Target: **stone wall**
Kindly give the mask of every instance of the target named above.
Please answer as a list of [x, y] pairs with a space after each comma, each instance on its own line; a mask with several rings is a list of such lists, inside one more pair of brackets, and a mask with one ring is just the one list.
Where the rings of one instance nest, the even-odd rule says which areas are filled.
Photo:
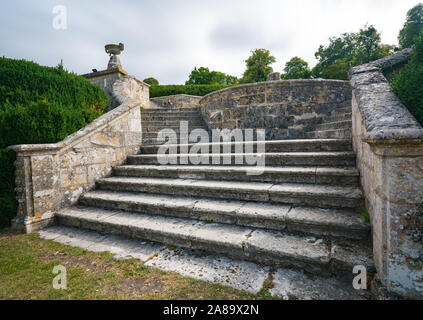
[[[65, 207], [75, 204], [81, 194], [94, 187], [96, 180], [108, 176], [114, 166], [122, 164], [130, 154], [135, 154], [139, 152], [142, 137], [140, 107], [141, 103], [136, 92], [132, 94], [131, 89], [132, 77], [118, 79], [113, 88], [114, 97], [121, 105], [100, 117], [87, 126], [58, 143], [41, 145], [21, 145], [9, 147], [17, 153], [17, 159], [15, 163], [16, 192], [19, 205], [17, 216], [12, 223], [15, 227], [30, 232], [36, 231], [54, 222], [55, 213]], [[131, 95], [138, 98], [130, 99]]]
[[178, 94], [180, 95], [176, 95], [161, 97], [150, 98], [150, 103], [152, 108], [163, 108], [167, 109], [182, 108], [195, 108], [199, 106], [199, 102], [203, 97], [183, 94]]
[[210, 130], [218, 128], [227, 129], [246, 129], [250, 128], [259, 129], [266, 129], [266, 139], [270, 140], [289, 139], [299, 139], [304, 138], [304, 132], [313, 131], [316, 125], [322, 123], [323, 117], [331, 115], [336, 109], [351, 106], [351, 88], [349, 82], [333, 80], [293, 80], [291, 81], [274, 81], [237, 86], [210, 93], [200, 100], [200, 104], [203, 117]]
[[404, 65], [409, 58], [410, 49], [384, 59], [362, 66], [351, 69], [350, 76], [353, 92], [353, 143], [357, 156], [357, 162], [361, 175], [361, 181], [366, 197], [366, 206], [370, 214], [373, 234], [374, 258], [380, 281], [390, 291], [407, 297], [422, 298], [423, 294], [423, 128], [393, 93], [386, 78], [382, 72], [398, 69], [398, 65]]

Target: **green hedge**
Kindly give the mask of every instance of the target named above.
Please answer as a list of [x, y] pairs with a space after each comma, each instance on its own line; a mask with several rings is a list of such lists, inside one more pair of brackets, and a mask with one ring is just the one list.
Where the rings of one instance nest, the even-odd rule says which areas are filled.
[[204, 96], [212, 92], [220, 90], [226, 88], [231, 87], [231, 85], [156, 85], [150, 87], [150, 98], [182, 94], [198, 96]]
[[35, 63], [22, 60], [14, 60], [0, 57], [0, 209], [0, 228], [7, 227], [16, 213], [17, 205], [14, 192], [14, 167], [15, 153], [5, 148], [11, 145], [22, 144], [29, 144], [52, 143], [57, 142], [83, 127], [105, 112], [108, 104], [107, 95], [98, 87], [93, 85], [84, 78], [68, 72], [60, 66], [54, 68], [41, 66]]
[[415, 39], [415, 47], [411, 59], [407, 65], [396, 75], [391, 83], [392, 88], [394, 92], [409, 110], [416, 118], [419, 123], [423, 126], [423, 29], [421, 35]]

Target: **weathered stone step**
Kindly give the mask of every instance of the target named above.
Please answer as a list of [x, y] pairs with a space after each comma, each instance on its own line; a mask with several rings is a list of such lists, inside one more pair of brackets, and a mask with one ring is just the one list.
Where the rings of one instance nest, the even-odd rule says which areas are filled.
[[[143, 127], [154, 128], [160, 128], [171, 127], [180, 128], [181, 122], [180, 120], [171, 120], [169, 121], [142, 121], [143, 129], [145, 128]], [[205, 123], [201, 120], [200, 119], [193, 121], [189, 121], [188, 126], [188, 128], [205, 126]]]
[[316, 131], [321, 131], [337, 129], [347, 129], [352, 130], [352, 120], [348, 120], [344, 121], [332, 122], [327, 122], [316, 126]]
[[[268, 153], [275, 152], [311, 152], [334, 151], [352, 151], [352, 144], [350, 139], [347, 140], [343, 139], [317, 139], [313, 140], [309, 139], [307, 140], [280, 140], [266, 141], [263, 150]], [[213, 148], [215, 148], [222, 153], [229, 153], [227, 152], [235, 153], [246, 152], [246, 146], [253, 147], [253, 151], [256, 152], [258, 144], [263, 145], [259, 142], [233, 142], [229, 143], [212, 143], [204, 144], [197, 144], [195, 145], [209, 151], [209, 153], [213, 153]], [[183, 145], [176, 145], [172, 146], [174, 151], [177, 153], [185, 153], [189, 152], [194, 144]], [[142, 146], [140, 151], [144, 154], [156, 154], [161, 146]], [[228, 151], [223, 151], [225, 147]]]
[[348, 139], [352, 137], [352, 130], [353, 129], [349, 128], [347, 129], [343, 129], [327, 130], [321, 131], [307, 132], [305, 133], [305, 137], [311, 139]]
[[142, 115], [141, 121], [142, 123], [154, 121], [156, 122], [161, 121], [190, 121], [202, 121], [203, 119], [201, 115], [185, 115], [187, 116], [180, 115], [176, 116], [172, 115], [162, 115], [152, 114], [150, 115]]
[[352, 121], [352, 113], [350, 112], [351, 113], [347, 113], [333, 116], [325, 117], [323, 119], [323, 123], [327, 123], [343, 121]]
[[351, 113], [352, 111], [352, 106], [347, 106], [349, 107], [345, 107], [336, 109], [332, 112], [332, 116], [339, 115], [347, 113]]
[[267, 231], [215, 223], [211, 224], [195, 220], [143, 215], [119, 211], [82, 207], [73, 207], [63, 210], [57, 214], [58, 221], [61, 225], [86, 229], [98, 232], [102, 234], [113, 234], [132, 238], [152, 241], [174, 246], [199, 250], [226, 255], [231, 258], [254, 261], [260, 263], [279, 266], [296, 268], [317, 274], [332, 275], [351, 278], [354, 266], [359, 265], [367, 266], [367, 271], [374, 270], [370, 255], [370, 249], [362, 246], [352, 245], [348, 246], [341, 241], [326, 241], [319, 239], [289, 234], [285, 232]]
[[145, 109], [141, 111], [142, 116], [143, 114], [148, 115], [155, 114], [164, 115], [169, 114], [174, 115], [193, 114], [200, 114], [201, 112], [199, 108], [184, 108], [182, 109]]
[[[135, 240], [113, 235], [102, 235], [94, 231], [62, 226], [53, 226], [39, 232], [41, 238], [95, 252], [110, 252], [118, 259], [137, 259], [149, 267], [158, 268], [164, 271], [170, 271], [201, 280], [235, 288], [235, 289], [257, 294], [263, 287], [265, 280], [269, 278], [269, 267], [245, 261], [232, 259], [218, 255], [205, 255], [202, 251], [178, 248], [167, 249], [164, 245], [142, 240]], [[345, 281], [331, 277], [309, 276], [300, 271], [282, 268], [278, 268], [273, 274], [272, 289], [269, 290], [272, 296], [284, 299], [307, 300], [359, 300], [372, 298], [364, 292], [358, 291], [353, 288], [351, 281]]]
[[[261, 163], [267, 166], [321, 166], [344, 167], [350, 167], [355, 166], [355, 153], [347, 151], [345, 152], [310, 152], [298, 153], [300, 152], [282, 153], [250, 154], [195, 154], [191, 155], [187, 154], [144, 154], [129, 156], [128, 163], [132, 165], [142, 165], [151, 164], [156, 165], [163, 164], [184, 164], [199, 165], [200, 163], [206, 165], [211, 164], [228, 166], [241, 165], [256, 166]], [[247, 159], [252, 162], [248, 164]], [[252, 163], [254, 160], [260, 161]]]
[[314, 206], [324, 208], [352, 208], [363, 207], [363, 196], [361, 190], [355, 187], [345, 187], [322, 185], [296, 184], [279, 184], [252, 182], [241, 182], [197, 180], [155, 178], [114, 177], [100, 179], [97, 183], [97, 187], [102, 190], [132, 192], [161, 194], [212, 198], [219, 199], [265, 202], [291, 204], [302, 206]]
[[164, 195], [139, 194], [96, 190], [85, 194], [80, 200], [81, 205], [113, 210], [119, 210], [150, 215], [156, 215], [205, 221], [211, 221], [218, 223], [275, 230], [305, 233], [320, 236], [340, 237], [357, 240], [369, 240], [370, 225], [364, 223], [355, 211], [285, 206], [263, 203], [218, 200], [187, 197], [179, 197]]
[[170, 178], [216, 180], [231, 181], [248, 181], [261, 182], [284, 183], [326, 184], [343, 186], [350, 185], [354, 186], [359, 184], [359, 171], [355, 168], [305, 167], [264, 167], [261, 175], [247, 175], [246, 172], [250, 171], [252, 167], [233, 166], [235, 167], [215, 166], [191, 166], [171, 165], [165, 166], [143, 165], [130, 165], [124, 166], [114, 167], [114, 176], [139, 177]]

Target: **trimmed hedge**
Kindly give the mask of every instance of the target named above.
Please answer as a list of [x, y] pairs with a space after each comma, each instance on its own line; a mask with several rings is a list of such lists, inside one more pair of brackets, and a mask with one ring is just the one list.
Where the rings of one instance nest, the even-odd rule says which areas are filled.
[[227, 88], [233, 85], [154, 85], [150, 87], [150, 98], [182, 94], [198, 96], [204, 96], [212, 92]]
[[10, 221], [16, 214], [17, 206], [14, 190], [14, 170], [15, 152], [6, 149], [9, 145], [52, 143], [58, 142], [91, 122], [106, 111], [108, 103], [108, 99], [105, 93], [98, 87], [81, 77], [66, 71], [60, 65], [56, 68], [44, 67], [32, 62], [0, 58], [0, 209], [0, 228], [10, 226]]
[[414, 50], [411, 58], [409, 62], [399, 73], [395, 75], [391, 83], [391, 86], [394, 92], [408, 109], [416, 118], [419, 123], [423, 126], [423, 29], [421, 33], [417, 38], [416, 37]]

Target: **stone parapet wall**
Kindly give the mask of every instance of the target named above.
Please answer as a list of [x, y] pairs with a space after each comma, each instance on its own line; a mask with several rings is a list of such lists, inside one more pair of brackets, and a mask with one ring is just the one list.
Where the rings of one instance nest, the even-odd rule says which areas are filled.
[[176, 95], [160, 97], [151, 98], [150, 103], [152, 108], [177, 109], [182, 108], [195, 108], [199, 106], [199, 102], [203, 97], [183, 94], [178, 94], [180, 95]]
[[103, 89], [109, 98], [109, 111], [114, 108], [120, 105], [125, 101], [129, 99], [133, 99], [141, 102], [142, 106], [148, 109], [150, 104], [149, 95], [149, 85], [139, 80], [133, 76], [129, 76], [127, 72], [119, 68], [115, 68], [83, 75], [87, 80]]
[[209, 129], [250, 129], [266, 129], [266, 140], [295, 139], [303, 139], [305, 133], [314, 130], [316, 125], [322, 123], [324, 117], [329, 116], [337, 109], [351, 106], [351, 88], [349, 82], [333, 80], [318, 80], [274, 81], [237, 86], [210, 93], [200, 100], [201, 113]]
[[350, 69], [350, 77], [353, 90], [353, 143], [357, 156], [357, 164], [361, 174], [361, 182], [366, 198], [366, 205], [371, 217], [374, 251], [374, 258], [380, 280], [389, 291], [408, 297], [423, 298], [423, 128], [393, 93], [383, 72], [390, 74], [391, 70], [398, 70], [398, 66], [405, 64], [410, 55], [409, 49], [390, 57], [362, 66]]
[[[87, 126], [58, 143], [41, 145], [21, 145], [9, 147], [17, 153], [15, 177], [17, 199], [19, 205], [17, 215], [13, 222], [15, 227], [30, 232], [36, 231], [54, 222], [55, 213], [64, 208], [77, 202], [81, 194], [94, 187], [95, 181], [110, 174], [113, 167], [122, 164], [129, 155], [138, 153], [140, 148], [142, 136], [141, 124], [140, 101], [126, 98], [132, 94], [125, 89], [131, 88], [131, 84], [125, 85], [123, 78], [113, 89], [116, 96], [123, 104], [100, 117]], [[137, 96], [135, 92], [132, 96]]]

